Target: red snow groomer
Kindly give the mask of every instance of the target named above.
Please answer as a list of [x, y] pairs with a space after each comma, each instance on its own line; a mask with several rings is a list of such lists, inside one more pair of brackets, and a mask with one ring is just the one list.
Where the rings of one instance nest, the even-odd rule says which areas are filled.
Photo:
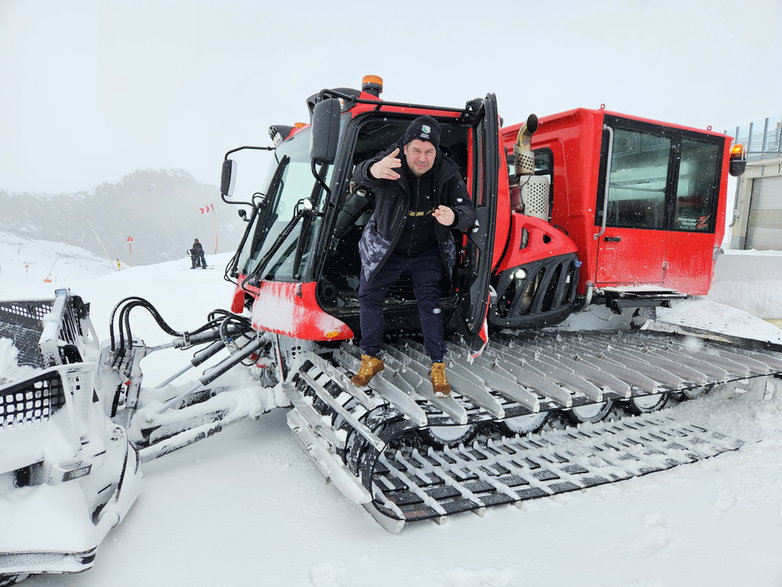
[[[185, 333], [173, 330], [146, 299], [124, 299], [112, 314], [111, 340], [102, 347], [94, 390], [113, 421], [123, 426], [143, 462], [212, 435], [231, 422], [278, 407], [287, 409], [289, 426], [319, 469], [349, 498], [363, 505], [387, 529], [398, 532], [407, 522], [431, 519], [612, 482], [736, 449], [741, 442], [654, 413], [670, 401], [694, 397], [717, 386], [766, 385], [782, 372], [780, 349], [739, 340], [717, 341], [652, 330], [660, 321], [654, 309], [708, 291], [724, 228], [727, 177], [742, 172], [744, 160], [730, 156], [730, 136], [605, 111], [578, 109], [502, 128], [493, 93], [454, 108], [382, 100], [382, 80], [369, 76], [360, 89], [325, 89], [307, 100], [310, 124], [270, 127], [274, 147], [239, 147], [225, 155], [221, 189], [225, 203], [239, 206], [247, 228], [225, 274], [236, 286], [230, 312], [216, 309], [202, 327]], [[429, 361], [421, 342], [415, 297], [405, 277], [392, 287], [383, 309], [386, 320], [385, 369], [363, 388], [349, 382], [359, 363], [358, 240], [373, 210], [353, 218], [345, 207], [365, 189], [351, 184], [354, 166], [398, 140], [412, 119], [426, 113], [441, 125], [440, 149], [457, 163], [477, 211], [475, 229], [462, 236], [451, 287], [443, 289], [440, 301], [449, 338], [448, 377], [453, 389], [449, 397], [434, 397], [428, 378]], [[141, 358], [166, 346], [184, 349], [201, 346], [187, 366], [153, 388], [142, 386]], [[272, 152], [267, 178], [244, 198], [233, 198], [238, 169], [232, 153], [258, 149]], [[131, 335], [130, 312], [144, 307], [173, 339], [170, 344], [149, 348]], [[254, 386], [232, 387], [220, 376], [243, 365], [259, 378]], [[197, 381], [175, 384], [190, 368], [206, 367]], [[565, 424], [594, 423], [577, 431]]]
[[[132, 425], [137, 409], [145, 415], [134, 438], [144, 460], [207, 436], [247, 413], [247, 402], [229, 401], [212, 382], [241, 361], [259, 376], [257, 411], [288, 407], [288, 424], [321, 471], [388, 529], [398, 530], [407, 522], [550, 495], [658, 470], [738, 447], [735, 442], [699, 428], [672, 424], [654, 413], [672, 399], [690, 398], [716, 386], [751, 380], [761, 386], [782, 369], [782, 357], [773, 351], [701, 340], [696, 348], [679, 334], [652, 332], [656, 307], [708, 291], [723, 232], [727, 175], [742, 172], [743, 159], [730, 157], [731, 137], [605, 111], [579, 109], [502, 128], [494, 94], [451, 108], [381, 100], [382, 80], [369, 76], [360, 89], [325, 89], [307, 100], [311, 123], [269, 128], [274, 147], [240, 147], [225, 154], [221, 189], [225, 203], [237, 205], [248, 226], [225, 276], [237, 285], [230, 313], [177, 340], [180, 346], [213, 342], [194, 362], [228, 347], [232, 355], [206, 371], [196, 383], [168, 399], [160, 425], [147, 409], [137, 364], [147, 350], [125, 333], [126, 348], [112, 350], [102, 362], [133, 382], [119, 389], [114, 403]], [[461, 239], [451, 288], [443, 289], [440, 301], [449, 333], [448, 377], [454, 391], [448, 398], [435, 397], [428, 380], [429, 361], [420, 339], [416, 300], [405, 276], [392, 288], [383, 308], [386, 322], [385, 369], [361, 389], [348, 380], [360, 363], [360, 350], [352, 340], [359, 335], [359, 238], [372, 213], [371, 207], [358, 216], [349, 214], [350, 202], [366, 192], [351, 183], [354, 167], [396, 141], [414, 117], [435, 116], [441, 127], [440, 149], [457, 163], [476, 208], [476, 227]], [[233, 199], [238, 166], [232, 154], [261, 148], [274, 153], [266, 179], [247, 200]], [[611, 416], [610, 433], [596, 427], [578, 439], [566, 428], [533, 438], [528, 434], [570, 423], [599, 422]], [[149, 304], [134, 298], [117, 313], [121, 333], [131, 307]], [[612, 330], [593, 331], [594, 315]], [[615, 443], [610, 453], [601, 447], [608, 435]], [[175, 425], [171, 411], [180, 410], [182, 419]]]
[[[743, 172], [743, 159], [731, 156], [731, 138], [724, 135], [598, 110], [575, 110], [502, 128], [493, 93], [456, 108], [383, 101], [381, 79], [369, 76], [361, 89], [324, 90], [308, 99], [311, 125], [270, 127], [275, 156], [266, 182], [252, 199], [248, 228], [226, 275], [237, 284], [232, 312], [245, 313], [264, 344], [263, 371], [272, 368], [289, 405], [289, 425], [322, 472], [350, 497], [363, 504], [386, 528], [399, 529], [408, 521], [431, 518], [608, 482], [687, 461], [693, 446], [711, 447], [698, 454], [712, 454], [736, 446], [696, 428], [647, 433], [665, 426], [653, 416], [614, 426], [628, 454], [604, 460], [603, 467], [586, 467], [582, 455], [595, 453], [601, 434], [570, 447], [568, 432], [539, 444], [518, 436], [540, 430], [546, 421], [597, 422], [617, 413], [647, 414], [663, 407], [670, 398], [692, 397], [716, 385], [746, 378], [748, 358], [759, 381], [782, 368], [779, 355], [713, 344], [689, 349], [681, 337], [647, 331], [654, 320], [654, 307], [708, 291], [723, 234], [727, 176]], [[452, 289], [443, 290], [440, 302], [451, 336], [448, 373], [455, 392], [450, 398], [434, 397], [427, 379], [428, 363], [420, 340], [415, 297], [404, 278], [393, 287], [384, 307], [388, 336], [384, 355], [387, 368], [364, 388], [357, 388], [347, 379], [358, 367], [360, 351], [351, 341], [359, 332], [357, 292], [360, 266], [356, 246], [372, 209], [344, 226], [345, 209], [362, 189], [350, 183], [354, 166], [398, 140], [411, 120], [423, 114], [435, 117], [443, 129], [439, 148], [458, 164], [477, 211], [476, 227], [462, 239]], [[595, 311], [631, 318], [647, 329], [616, 332], [555, 332], [540, 330]], [[222, 187], [225, 202], [231, 203], [236, 166], [229, 154], [225, 157]], [[662, 458], [628, 457], [636, 443]]]

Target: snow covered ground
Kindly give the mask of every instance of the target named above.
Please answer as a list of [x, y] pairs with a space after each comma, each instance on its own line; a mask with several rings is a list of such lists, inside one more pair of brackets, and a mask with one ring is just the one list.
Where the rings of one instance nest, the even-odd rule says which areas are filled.
[[[691, 465], [612, 485], [511, 506], [488, 509], [484, 520], [467, 513], [442, 524], [417, 523], [392, 536], [330, 486], [300, 450], [286, 424], [284, 410], [276, 410], [255, 421], [241, 422], [208, 439], [143, 466], [146, 477], [142, 494], [123, 523], [111, 531], [99, 551], [94, 569], [78, 575], [32, 577], [24, 585], [104, 586], [173, 585], [452, 586], [636, 586], [640, 587], [749, 585], [761, 587], [782, 586], [782, 500], [782, 383], [770, 398], [758, 390], [742, 394], [719, 393], [678, 406], [675, 416], [749, 441], [741, 450]], [[50, 284], [28, 278], [3, 279], [0, 297], [7, 299], [51, 296], [52, 288], [66, 286], [91, 303], [91, 316], [101, 338], [107, 337], [110, 310], [125, 296], [138, 295], [149, 299], [175, 329], [191, 329], [203, 322], [209, 309], [227, 306], [232, 286], [221, 279], [227, 254], [211, 258], [218, 270], [190, 270], [187, 260], [117, 271], [98, 269]], [[759, 305], [755, 313], [764, 317], [782, 317], [780, 272], [766, 274], [769, 295], [719, 272], [710, 298], [692, 301], [691, 316], [709, 303], [729, 325], [758, 324], [741, 312], [731, 314], [714, 303], [721, 296]], [[178, 360], [143, 363], [150, 384], [175, 371], [186, 359], [185, 353], [176, 353]], [[151, 322], [140, 321], [135, 333], [151, 345], [168, 339]], [[757, 261], [752, 255], [739, 264], [746, 268]], [[726, 290], [737, 283], [741, 293]]]
[[116, 263], [96, 256], [87, 250], [71, 245], [48, 241], [28, 239], [0, 231], [0, 295], [6, 298], [6, 292], [10, 292], [11, 284], [43, 285], [45, 279], [50, 280], [47, 295], [51, 295], [52, 290], [61, 281], [95, 277], [117, 268]]

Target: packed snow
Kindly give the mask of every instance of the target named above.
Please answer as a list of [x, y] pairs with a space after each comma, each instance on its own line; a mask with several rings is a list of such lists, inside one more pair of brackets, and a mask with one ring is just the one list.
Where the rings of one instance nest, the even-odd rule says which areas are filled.
[[[445, 524], [415, 523], [396, 536], [388, 533], [326, 481], [296, 443], [281, 409], [229, 427], [218, 435], [144, 465], [145, 480], [141, 495], [122, 524], [111, 531], [99, 550], [94, 568], [78, 575], [43, 575], [28, 579], [24, 585], [115, 585], [311, 585], [317, 587], [366, 585], [457, 586], [632, 585], [642, 587], [693, 585], [747, 585], [767, 587], [782, 585], [782, 561], [778, 556], [782, 535], [782, 383], [774, 392], [759, 387], [740, 394], [723, 391], [677, 406], [675, 416], [748, 441], [742, 449], [701, 462], [615, 484], [509, 506], [490, 508], [483, 519], [471, 514], [456, 515]], [[138, 294], [153, 303], [174, 329], [189, 330], [201, 324], [210, 310], [228, 305], [233, 287], [221, 278], [228, 255], [216, 255], [217, 270], [191, 270], [188, 259], [129, 269], [77, 272], [52, 284], [20, 275], [2, 282], [3, 299], [50, 297], [54, 287], [67, 287], [91, 303], [91, 316], [100, 337], [107, 337], [110, 311], [121, 298]], [[765, 324], [742, 309], [742, 304], [764, 318], [782, 318], [780, 271], [759, 271], [753, 276], [768, 279], [769, 287], [753, 288], [751, 268], [736, 281], [721, 271], [722, 256], [711, 295], [679, 304], [670, 311], [713, 323], [722, 321], [727, 330], [739, 331]], [[142, 364], [148, 385], [164, 379], [188, 361], [187, 353], [165, 350], [166, 359], [147, 358]], [[169, 338], [140, 313], [134, 333], [150, 344], [164, 343]], [[13, 349], [0, 345], [0, 367], [6, 377], [12, 371]], [[739, 308], [727, 308], [717, 302], [740, 298]], [[740, 266], [750, 268], [760, 256], [745, 256]], [[771, 255], [779, 267], [782, 255]], [[772, 338], [779, 333], [769, 325]]]

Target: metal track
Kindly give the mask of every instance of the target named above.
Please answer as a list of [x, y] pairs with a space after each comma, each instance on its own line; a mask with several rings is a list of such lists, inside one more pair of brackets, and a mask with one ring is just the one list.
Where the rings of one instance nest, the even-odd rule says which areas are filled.
[[481, 357], [469, 363], [467, 349], [451, 344], [448, 376], [454, 390], [449, 398], [434, 398], [428, 378], [429, 361], [419, 343], [405, 339], [384, 348], [385, 369], [370, 382], [369, 388], [357, 389], [348, 378], [359, 366], [360, 349], [345, 343], [334, 353], [309, 359], [283, 388], [294, 407], [288, 422], [321, 471], [354, 500], [365, 505], [386, 528], [396, 531], [407, 521], [443, 518], [451, 513], [488, 507], [615, 481], [737, 449], [740, 443], [693, 426], [674, 425], [650, 416], [597, 426], [590, 432], [571, 430], [521, 438], [483, 438], [470, 446], [437, 450], [424, 445], [416, 433], [421, 428], [488, 423], [544, 411], [557, 411], [613, 399], [623, 399], [666, 392], [686, 394], [733, 381], [778, 376], [782, 373], [782, 354], [645, 331], [536, 334], [528, 336], [502, 335], [493, 339]]
[[694, 425], [682, 425], [660, 415], [646, 415], [577, 429], [559, 430], [540, 435], [485, 440], [442, 450], [429, 449], [387, 450], [381, 455], [373, 476], [375, 499], [367, 508], [376, 518], [382, 516], [407, 522], [431, 519], [438, 521], [450, 514], [467, 511], [481, 513], [487, 507], [520, 502], [627, 479], [693, 462], [740, 448], [742, 442]]

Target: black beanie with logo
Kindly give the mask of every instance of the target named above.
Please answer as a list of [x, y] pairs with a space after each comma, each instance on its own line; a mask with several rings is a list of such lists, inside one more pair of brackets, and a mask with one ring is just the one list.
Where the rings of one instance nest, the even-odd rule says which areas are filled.
[[437, 148], [439, 148], [441, 130], [438, 122], [433, 118], [429, 116], [420, 116], [412, 121], [406, 130], [401, 144], [406, 145], [416, 139], [432, 143]]

